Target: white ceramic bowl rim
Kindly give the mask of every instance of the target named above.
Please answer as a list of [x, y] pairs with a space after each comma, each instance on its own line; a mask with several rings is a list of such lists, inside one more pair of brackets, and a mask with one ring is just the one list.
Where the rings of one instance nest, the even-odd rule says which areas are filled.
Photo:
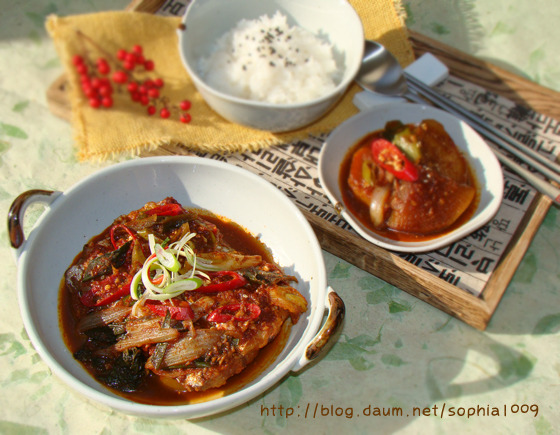
[[[238, 406], [270, 388], [291, 370], [297, 370], [305, 365], [305, 349], [320, 327], [329, 290], [326, 285], [326, 274], [320, 246], [311, 227], [296, 205], [271, 184], [247, 170], [222, 162], [196, 157], [173, 156], [137, 159], [108, 167], [84, 179], [63, 193], [57, 193], [47, 200], [48, 206], [21, 247], [14, 252], [18, 266], [18, 294], [24, 325], [36, 350], [57, 376], [84, 396], [128, 414], [141, 416], [175, 418], [194, 418], [210, 415]], [[31, 268], [30, 262], [40, 241], [51, 236], [42, 229], [63, 224], [54, 222], [66, 203], [79, 201], [78, 196], [93, 186], [106, 184], [122, 173], [135, 174], [129, 171], [149, 171], [145, 176], [149, 178], [150, 170], [162, 170], [176, 167], [186, 171], [200, 172], [217, 170], [228, 178], [242, 177], [259, 191], [264, 191], [282, 211], [281, 215], [287, 218], [305, 234], [310, 261], [315, 269], [310, 278], [313, 282], [305, 283], [309, 288], [308, 302], [310, 306], [307, 314], [305, 330], [297, 332], [302, 335], [290, 349], [285, 349], [286, 355], [278, 359], [276, 365], [251, 384], [234, 393], [205, 403], [171, 406], [161, 406], [136, 403], [111, 393], [95, 381], [96, 389], [74, 377], [48, 348], [60, 346], [61, 336], [54, 345], [44, 342], [45, 327], [37, 324], [33, 316], [37, 309], [29, 293]], [[87, 231], [83, 244], [96, 233], [91, 234]], [[111, 222], [99, 224], [99, 231]], [[105, 216], [112, 221], [116, 216]], [[270, 247], [275, 257], [274, 247]], [[155, 199], [147, 198], [144, 202]]]
[[[358, 234], [372, 243], [389, 250], [404, 252], [424, 252], [438, 249], [464, 237], [487, 223], [497, 212], [501, 204], [504, 186], [502, 169], [495, 155], [483, 139], [466, 123], [443, 111], [430, 106], [399, 102], [395, 102], [374, 107], [352, 117], [333, 130], [323, 146], [319, 159], [319, 179], [329, 199], [333, 204], [342, 206], [342, 215]], [[440, 122], [469, 161], [479, 182], [480, 198], [479, 205], [472, 218], [460, 227], [439, 237], [424, 241], [412, 242], [402, 242], [383, 237], [366, 228], [344, 205], [338, 182], [338, 177], [341, 163], [348, 149], [369, 133], [384, 128], [387, 121], [400, 120], [404, 123], [417, 123], [430, 118]]]
[[[295, 109], [302, 108], [329, 100], [347, 88], [354, 78], [361, 66], [361, 62], [356, 62], [346, 67], [347, 71], [344, 75], [346, 77], [338, 83], [336, 87], [327, 94], [317, 98], [297, 103], [283, 103], [275, 104], [268, 102], [248, 99], [225, 93], [208, 85], [205, 80], [201, 77], [197, 69], [191, 66], [186, 57], [183, 50], [179, 50], [182, 61], [191, 76], [197, 80], [198, 84], [221, 98], [237, 103], [248, 104], [263, 108], [269, 107], [273, 107], [281, 109]], [[182, 22], [186, 25], [189, 15], [198, 0], [193, 0], [189, 5], [185, 14]], [[360, 18], [354, 10], [355, 20], [351, 23], [354, 27], [358, 26], [363, 34], [363, 26]], [[178, 29], [179, 45], [182, 46], [185, 32]], [[348, 2], [348, 6], [353, 10], [351, 5]], [[359, 56], [360, 60], [363, 57]]]

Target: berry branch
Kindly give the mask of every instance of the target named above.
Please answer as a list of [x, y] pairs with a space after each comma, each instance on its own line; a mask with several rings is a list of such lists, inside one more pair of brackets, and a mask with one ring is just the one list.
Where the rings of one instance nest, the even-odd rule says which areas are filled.
[[146, 111], [149, 116], [159, 113], [160, 118], [167, 119], [173, 116], [178, 118], [182, 123], [190, 123], [192, 118], [189, 112], [191, 105], [190, 100], [184, 100], [177, 104], [172, 104], [168, 98], [161, 95], [165, 84], [161, 77], [145, 78], [140, 77], [155, 71], [155, 65], [153, 60], [145, 58], [142, 45], [134, 45], [130, 51], [120, 48], [114, 56], [99, 46], [96, 42], [81, 31], [77, 31], [78, 37], [92, 45], [102, 55], [93, 61], [94, 57], [84, 44], [84, 53], [73, 55], [72, 62], [76, 71], [80, 77], [81, 89], [91, 108], [111, 108], [114, 104], [113, 94], [115, 90], [119, 93], [128, 92], [129, 98], [134, 102], [146, 107]]

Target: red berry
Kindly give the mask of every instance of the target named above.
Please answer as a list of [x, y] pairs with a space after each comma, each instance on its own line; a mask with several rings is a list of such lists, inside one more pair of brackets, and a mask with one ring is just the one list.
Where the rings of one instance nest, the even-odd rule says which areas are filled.
[[144, 63], [144, 68], [149, 71], [153, 70], [155, 66], [154, 62], [151, 60], [146, 60]]
[[85, 64], [81, 63], [77, 65], [76, 66], [76, 71], [80, 74], [82, 75], [87, 74], [88, 70], [88, 68]]
[[82, 88], [85, 96], [89, 98], [95, 98], [97, 95], [97, 93], [95, 89], [94, 89], [90, 86], [83, 86]]
[[134, 56], [134, 62], [138, 64], [143, 64], [145, 61], [145, 59], [143, 55], [142, 54], [138, 54]]
[[135, 66], [135, 63], [127, 60], [126, 59], [123, 63], [123, 67], [128, 70], [133, 70]]
[[147, 111], [148, 115], [154, 115], [156, 112], [156, 107], [152, 105], [150, 105], [149, 107], [148, 105]]
[[165, 119], [170, 117], [170, 111], [166, 108], [165, 107], [161, 109], [160, 113], [160, 117]]
[[112, 78], [115, 83], [119, 83], [123, 84], [127, 82], [127, 74], [123, 71], [117, 71], [113, 74]]
[[97, 98], [90, 98], [89, 101], [89, 105], [93, 108], [97, 108], [99, 107], [101, 103], [100, 102]]
[[99, 74], [105, 75], [109, 73], [110, 71], [110, 67], [106, 62], [104, 63], [99, 63], [97, 67]]
[[113, 92], [113, 90], [111, 86], [103, 85], [99, 88], [99, 94], [106, 97], [111, 95]]
[[143, 49], [142, 46], [138, 45], [134, 45], [132, 48], [132, 52], [136, 54], [141, 55], [143, 53]]
[[149, 97], [146, 95], [141, 95], [140, 98], [140, 103], [143, 105], [148, 105], [149, 103]]
[[191, 107], [191, 102], [188, 100], [184, 100], [180, 102], [180, 106], [181, 110], [186, 111], [188, 111]]
[[157, 78], [153, 80], [154, 85], [159, 88], [162, 88], [164, 86], [164, 82], [163, 79], [159, 78]]
[[138, 90], [138, 84], [135, 82], [130, 82], [127, 87], [129, 92], [134, 92]]
[[83, 64], [84, 60], [82, 56], [78, 55], [74, 55], [72, 59], [72, 63], [76, 66]]
[[153, 88], [155, 85], [153, 81], [149, 79], [148, 79], [144, 81], [143, 86], [144, 86], [148, 89]]
[[100, 87], [102, 83], [100, 79], [96, 77], [94, 77], [91, 81], [91, 86], [96, 89]]
[[111, 97], [105, 96], [107, 97], [102, 98], [101, 103], [104, 107], [108, 107], [106, 108], [112, 107], [113, 103], [113, 101]]
[[154, 88], [152, 88], [148, 90], [148, 96], [152, 98], [158, 98], [159, 96], [159, 90]]
[[139, 102], [141, 99], [141, 94], [139, 92], [135, 91], [134, 90], [131, 94], [131, 97], [132, 101], [137, 102]]
[[119, 49], [117, 52], [117, 58], [120, 60], [124, 60], [126, 58], [127, 52], [123, 49]]
[[136, 59], [136, 57], [134, 53], [127, 53], [124, 60], [125, 62], [129, 62], [134, 63]]
[[186, 113], [180, 116], [180, 121], [184, 123], [190, 123], [192, 118], [190, 114]]

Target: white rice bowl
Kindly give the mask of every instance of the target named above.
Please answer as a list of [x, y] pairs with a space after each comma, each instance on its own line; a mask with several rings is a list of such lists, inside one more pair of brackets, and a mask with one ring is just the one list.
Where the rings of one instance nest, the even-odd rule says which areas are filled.
[[[364, 48], [364, 34], [360, 17], [347, 0], [191, 0], [178, 31], [179, 47], [181, 59], [198, 92], [211, 109], [224, 119], [213, 118], [212, 122], [219, 124], [224, 120], [249, 127], [272, 132], [284, 132], [304, 127], [316, 121], [330, 110], [343, 96], [351, 84], [361, 65]], [[210, 55], [217, 51], [217, 41], [245, 20], [259, 21], [264, 15], [273, 20], [278, 11], [286, 18], [286, 23], [314, 35], [321, 43], [313, 42], [313, 56], [322, 66], [334, 83], [334, 88], [325, 91], [315, 72], [293, 72], [296, 84], [285, 78], [291, 71], [264, 71], [255, 64], [255, 71], [246, 75], [244, 79], [218, 77], [215, 82], [225, 82], [228, 88], [241, 88], [248, 94], [248, 83], [273, 99], [277, 93], [292, 100], [294, 94], [305, 101], [279, 103], [236, 96], [209, 83], [200, 71], [201, 63], [210, 62]], [[331, 74], [332, 70], [316, 50], [327, 51], [334, 59], [337, 71]], [[218, 74], [224, 74], [223, 69], [235, 71], [234, 67], [205, 67]], [[247, 46], [241, 50], [243, 58], [251, 54], [251, 48]], [[320, 95], [313, 97], [304, 94], [313, 88]], [[243, 62], [237, 70], [238, 75], [243, 69]], [[284, 88], [276, 90], [272, 89], [278, 84]], [[274, 47], [276, 51], [284, 49]], [[218, 62], [228, 62], [224, 59]]]
[[219, 38], [209, 56], [201, 58], [198, 65], [201, 76], [210, 85], [222, 92], [242, 98], [279, 104], [303, 102], [314, 99], [333, 91], [341, 75], [337, 68], [333, 55], [332, 44], [320, 39], [309, 31], [297, 26], [289, 26], [285, 15], [278, 11], [273, 16], [263, 15], [254, 20], [243, 19], [232, 29]]

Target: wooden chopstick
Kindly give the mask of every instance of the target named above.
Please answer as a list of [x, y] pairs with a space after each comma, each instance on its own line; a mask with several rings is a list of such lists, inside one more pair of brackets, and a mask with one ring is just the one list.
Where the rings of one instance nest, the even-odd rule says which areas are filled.
[[[471, 112], [450, 100], [444, 97], [422, 82], [406, 73], [407, 80], [412, 91], [426, 98], [435, 105], [458, 117], [467, 123], [488, 140], [517, 156], [520, 160], [529, 165], [550, 179], [560, 183], [560, 166], [521, 144], [494, 128], [490, 126]], [[541, 192], [551, 198], [555, 203], [560, 204], [560, 190], [509, 158], [494, 146], [491, 147], [501, 162], [522, 177]]]

